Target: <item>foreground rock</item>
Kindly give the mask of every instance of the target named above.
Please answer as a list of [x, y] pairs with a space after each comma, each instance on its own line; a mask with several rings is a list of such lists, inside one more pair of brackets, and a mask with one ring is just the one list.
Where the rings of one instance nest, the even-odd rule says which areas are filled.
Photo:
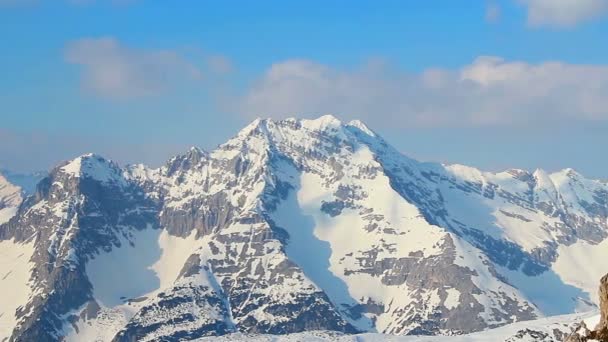
[[597, 340], [602, 341], [608, 341], [608, 273], [601, 280], [599, 291], [600, 303], [600, 307], [601, 317], [599, 325], [591, 332], [590, 337]]
[[581, 322], [573, 334], [572, 334], [564, 341], [569, 342], [582, 342], [593, 341], [608, 342], [608, 273], [600, 281], [599, 293], [600, 307], [600, 322], [593, 330], [589, 330], [585, 322]]

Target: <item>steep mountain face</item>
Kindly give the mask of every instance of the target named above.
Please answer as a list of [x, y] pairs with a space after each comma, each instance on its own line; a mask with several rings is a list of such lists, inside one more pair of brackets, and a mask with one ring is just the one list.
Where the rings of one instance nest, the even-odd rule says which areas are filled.
[[330, 115], [314, 120], [257, 120], [210, 154], [195, 147], [157, 170], [138, 165], [122, 168], [96, 155], [85, 155], [54, 169], [0, 229], [0, 253], [7, 253], [0, 262], [0, 289], [19, 288], [21, 293], [0, 308], [0, 340], [50, 340], [158, 341], [190, 339], [236, 332], [282, 334], [313, 330], [331, 330], [345, 333], [372, 332], [391, 334], [461, 334], [553, 314], [565, 314], [594, 307], [596, 277], [608, 271], [608, 266], [596, 261], [608, 256], [608, 184], [586, 179], [571, 169], [552, 174], [514, 170], [490, 174], [464, 166], [421, 163], [403, 156], [361, 122], [342, 123]]

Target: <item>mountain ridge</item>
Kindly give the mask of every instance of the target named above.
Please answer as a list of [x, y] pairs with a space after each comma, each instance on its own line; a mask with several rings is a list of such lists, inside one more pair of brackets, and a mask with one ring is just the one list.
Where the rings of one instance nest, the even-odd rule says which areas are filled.
[[[256, 120], [211, 153], [194, 147], [154, 170], [141, 165], [120, 166], [91, 153], [58, 166], [38, 186], [37, 192], [22, 203], [12, 219], [0, 227], [0, 243], [15, 247], [34, 244], [32, 254], [19, 269], [34, 267], [24, 286], [32, 289], [22, 300], [28, 303], [14, 303], [15, 330], [1, 330], [13, 340], [32, 338], [43, 340], [95, 338], [119, 341], [191, 338], [235, 332], [280, 334], [319, 329], [348, 332], [365, 331], [395, 334], [460, 334], [498, 326], [516, 321], [592, 308], [590, 274], [601, 271], [601, 264], [579, 271], [571, 266], [584, 257], [585, 246], [599, 254], [608, 234], [608, 187], [604, 182], [588, 180], [569, 169], [555, 173], [515, 170], [492, 173], [458, 165], [420, 163], [399, 153], [377, 134], [358, 120], [344, 124], [331, 115], [314, 120]], [[107, 281], [120, 274], [139, 274], [146, 283], [128, 277], [114, 283]], [[567, 294], [555, 303], [549, 299], [556, 293]], [[134, 259], [123, 266], [115, 262]]]

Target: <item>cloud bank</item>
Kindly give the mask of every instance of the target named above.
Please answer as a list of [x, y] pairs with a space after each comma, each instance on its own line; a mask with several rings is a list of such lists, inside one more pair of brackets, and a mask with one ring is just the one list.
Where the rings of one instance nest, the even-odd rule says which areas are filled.
[[535, 27], [547, 26], [550, 27], [572, 27], [584, 21], [595, 19], [608, 14], [608, 0], [519, 0], [523, 5], [527, 7], [528, 15], [528, 25]]
[[232, 110], [253, 117], [276, 117], [337, 113], [346, 118], [358, 118], [373, 122], [375, 126], [386, 125], [405, 127], [418, 126], [444, 127], [449, 126], [512, 126], [532, 124], [550, 125], [572, 121], [608, 120], [608, 66], [598, 65], [579, 65], [556, 62], [546, 62], [535, 64], [517, 61], [508, 61], [498, 57], [484, 56], [456, 70], [435, 68], [427, 69], [420, 73], [410, 73], [383, 61], [375, 60], [354, 69], [347, 70], [335, 68], [308, 60], [289, 60], [274, 64], [239, 98], [233, 102], [237, 104]]
[[148, 50], [131, 48], [110, 37], [102, 38], [86, 38], [71, 42], [67, 46], [65, 50], [65, 59], [68, 63], [79, 65], [82, 69], [82, 84], [85, 89], [101, 97], [112, 98], [128, 98], [155, 95], [185, 80], [196, 80], [202, 78], [202, 73], [199, 68], [175, 51], [167, 50]]

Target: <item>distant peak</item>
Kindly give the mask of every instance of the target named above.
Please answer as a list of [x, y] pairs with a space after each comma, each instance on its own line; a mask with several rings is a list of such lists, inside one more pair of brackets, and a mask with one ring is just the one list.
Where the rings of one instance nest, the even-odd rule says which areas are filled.
[[208, 152], [196, 146], [192, 146], [186, 153], [178, 155], [172, 158], [166, 163], [168, 175], [172, 175], [179, 170], [187, 170], [191, 168], [200, 164], [204, 160], [209, 156]]
[[207, 154], [207, 152], [199, 147], [193, 146], [191, 147], [190, 147], [187, 153], [187, 155], [192, 156], [203, 156]]
[[91, 178], [101, 182], [121, 182], [122, 178], [120, 176], [121, 172], [117, 165], [101, 156], [93, 153], [86, 153], [64, 164], [60, 169], [65, 174], [79, 178]]
[[341, 124], [341, 122], [338, 118], [331, 114], [325, 114], [327, 115], [323, 115], [313, 121], [317, 121], [330, 124]]
[[309, 129], [314, 130], [325, 130], [329, 128], [337, 128], [342, 126], [342, 122], [333, 115], [324, 115], [316, 119], [307, 119], [301, 120], [303, 126]]
[[251, 134], [253, 132], [259, 129], [259, 128], [264, 122], [268, 120], [269, 119], [263, 119], [258, 117], [246, 126], [241, 130], [239, 132], [237, 136], [247, 136]]
[[105, 159], [105, 158], [99, 155], [92, 153], [85, 153], [75, 158], [70, 161], [68, 161], [64, 167], [71, 165], [71, 167], [81, 166], [88, 163], [103, 163], [107, 164], [112, 162]]
[[572, 168], [567, 168], [563, 169], [554, 173], [554, 175], [563, 176], [571, 178], [575, 178], [581, 176], [579, 172]]
[[548, 178], [548, 174], [544, 169], [538, 168], [533, 172], [533, 176], [538, 179], [544, 179]]
[[356, 128], [361, 131], [368, 135], [373, 137], [377, 135], [366, 125], [361, 121], [359, 120], [352, 120], [346, 125], [348, 126]]

